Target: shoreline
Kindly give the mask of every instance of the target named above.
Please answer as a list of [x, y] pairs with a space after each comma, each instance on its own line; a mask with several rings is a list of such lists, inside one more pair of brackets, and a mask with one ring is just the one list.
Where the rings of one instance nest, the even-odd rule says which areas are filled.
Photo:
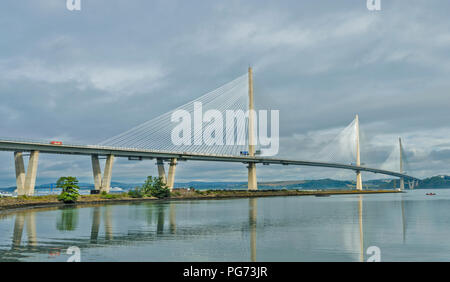
[[64, 203], [57, 200], [57, 195], [38, 196], [15, 198], [8, 197], [0, 198], [0, 212], [8, 211], [18, 209], [29, 209], [47, 207], [59, 207], [70, 206], [74, 207], [82, 205], [97, 204], [110, 204], [140, 202], [163, 201], [198, 200], [230, 199], [234, 199], [266, 197], [301, 196], [316, 196], [349, 195], [354, 194], [358, 195], [371, 194], [402, 193], [404, 191], [392, 190], [364, 190], [360, 191], [354, 190], [324, 190], [310, 191], [288, 190], [281, 190], [277, 191], [271, 190], [245, 191], [241, 190], [212, 190], [200, 191], [196, 191], [177, 195], [176, 193], [167, 198], [160, 199], [153, 197], [134, 198], [120, 194], [116, 194], [109, 198], [98, 195], [82, 195], [77, 202], [69, 204]]

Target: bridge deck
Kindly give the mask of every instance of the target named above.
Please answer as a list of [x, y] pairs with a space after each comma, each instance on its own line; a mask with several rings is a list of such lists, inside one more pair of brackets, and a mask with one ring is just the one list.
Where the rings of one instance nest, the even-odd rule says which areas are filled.
[[367, 167], [335, 163], [295, 160], [273, 158], [261, 157], [237, 156], [206, 154], [171, 152], [157, 151], [128, 148], [122, 148], [92, 145], [54, 145], [36, 142], [22, 141], [0, 140], [0, 151], [31, 151], [36, 150], [42, 153], [57, 154], [88, 155], [113, 155], [117, 157], [139, 157], [144, 159], [165, 158], [176, 158], [180, 161], [195, 160], [200, 161], [234, 162], [290, 165], [311, 166], [344, 169], [356, 171], [362, 171], [393, 176], [396, 177], [402, 177], [406, 179], [417, 180], [417, 178], [397, 172]]

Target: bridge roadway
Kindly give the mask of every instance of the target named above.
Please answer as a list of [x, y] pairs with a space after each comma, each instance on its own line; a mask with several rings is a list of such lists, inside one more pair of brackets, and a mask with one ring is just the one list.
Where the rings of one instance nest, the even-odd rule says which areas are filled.
[[207, 154], [156, 151], [130, 148], [109, 147], [93, 145], [54, 145], [47, 143], [24, 141], [0, 140], [0, 151], [20, 151], [25, 152], [30, 151], [39, 151], [40, 153], [59, 154], [82, 155], [100, 155], [104, 156], [113, 155], [116, 157], [139, 158], [144, 159], [153, 159], [157, 158], [168, 159], [176, 158], [180, 161], [206, 161], [227, 162], [250, 163], [258, 163], [266, 165], [273, 164], [323, 167], [359, 171], [369, 172], [412, 180], [419, 180], [419, 179], [408, 175], [397, 172], [355, 165], [334, 163], [310, 161], [282, 159], [263, 157], [235, 156]]

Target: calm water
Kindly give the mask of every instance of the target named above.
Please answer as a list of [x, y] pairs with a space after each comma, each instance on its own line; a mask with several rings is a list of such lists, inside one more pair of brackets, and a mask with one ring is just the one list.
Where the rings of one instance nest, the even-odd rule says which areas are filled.
[[60, 208], [0, 212], [0, 261], [65, 261], [71, 256], [66, 253], [67, 247], [76, 246], [81, 250], [81, 261], [356, 261], [367, 260], [370, 256], [365, 253], [370, 246], [380, 247], [382, 261], [450, 261], [450, 190], [434, 190], [437, 196], [426, 196], [424, 190], [414, 190], [403, 194], [351, 195], [324, 197], [283, 197], [248, 199], [185, 201]]

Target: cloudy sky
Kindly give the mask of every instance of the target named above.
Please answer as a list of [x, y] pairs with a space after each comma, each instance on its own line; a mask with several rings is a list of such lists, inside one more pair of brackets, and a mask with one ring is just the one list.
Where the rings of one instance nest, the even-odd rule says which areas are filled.
[[[82, 11], [68, 11], [65, 0], [5, 0], [0, 5], [0, 137], [45, 140], [62, 140], [67, 143], [95, 144], [181, 105], [245, 73], [248, 66], [253, 65], [255, 74], [255, 103], [258, 108], [280, 110], [280, 157], [311, 159], [359, 114], [364, 137], [363, 163], [379, 168], [402, 136], [409, 161], [408, 172], [419, 177], [449, 173], [450, 153], [450, 25], [448, 1], [382, 0], [382, 11], [368, 11], [365, 0], [331, 1], [284, 1], [247, 0], [243, 1], [101, 0], [81, 0]], [[75, 175], [82, 181], [93, 182], [90, 158], [53, 155], [41, 155], [37, 183], [53, 182], [61, 175]], [[189, 162], [177, 166], [177, 181], [206, 180], [246, 181], [246, 168], [241, 164], [201, 163]], [[257, 169], [259, 181], [331, 177], [354, 178], [353, 174], [315, 168], [271, 166]], [[156, 175], [155, 161], [134, 162], [118, 159], [114, 167], [113, 181], [140, 182], [148, 175]], [[13, 152], [0, 152], [0, 187], [15, 185]], [[367, 174], [364, 178], [380, 177]]]

